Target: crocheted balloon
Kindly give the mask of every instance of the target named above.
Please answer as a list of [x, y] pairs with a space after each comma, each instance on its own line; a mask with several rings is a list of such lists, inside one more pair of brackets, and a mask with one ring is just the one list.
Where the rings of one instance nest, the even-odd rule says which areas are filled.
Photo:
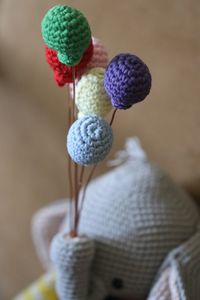
[[113, 106], [119, 109], [126, 109], [132, 106], [132, 105], [145, 99], [145, 97], [149, 94], [151, 87], [151, 75], [149, 70], [145, 63], [141, 59], [135, 55], [129, 54], [119, 54], [111, 60], [107, 68], [105, 73], [104, 84], [107, 94], [111, 97], [111, 101]]
[[58, 59], [63, 63], [70, 66], [73, 66], [79, 63], [84, 52], [88, 48], [91, 38], [91, 33], [89, 25], [86, 19], [81, 12], [71, 7], [63, 5], [56, 5], [47, 12], [42, 21], [41, 28], [42, 26], [42, 35], [45, 43], [48, 47], [57, 51], [58, 53]]
[[78, 109], [83, 115], [96, 115], [102, 117], [104, 117], [112, 108], [112, 106], [110, 100], [105, 91], [104, 86], [104, 77], [105, 69], [101, 68], [93, 68], [84, 75], [81, 78], [78, 82], [76, 88], [76, 97], [75, 101]]
[[[58, 85], [59, 86], [63, 86], [67, 83], [71, 83], [73, 82], [73, 78], [72, 67], [70, 67], [62, 63], [58, 60], [57, 52], [56, 51], [45, 46], [45, 52], [47, 63], [50, 65], [54, 72], [54, 78]], [[74, 67], [75, 69], [75, 78], [79, 74], [79, 70], [84, 69], [87, 65], [91, 59], [93, 52], [93, 44], [92, 39], [89, 46], [85, 51], [79, 64]]]
[[[108, 54], [105, 48], [98, 38], [92, 37], [92, 40], [89, 46], [84, 53], [82, 58], [79, 64], [75, 66], [75, 76], [76, 78], [80, 76], [86, 72], [88, 70], [95, 67], [105, 67], [108, 63]], [[46, 46], [45, 48], [46, 54], [46, 59], [49, 64], [54, 71], [54, 76], [55, 80], [60, 87], [65, 85], [67, 83], [73, 83], [72, 68], [66, 65], [61, 63], [58, 59], [56, 50], [50, 49]]]
[[72, 160], [81, 165], [86, 165], [95, 164], [102, 160], [106, 157], [110, 150], [112, 145], [113, 137], [111, 128], [105, 120], [96, 116], [88, 116], [77, 120], [72, 125], [69, 130], [67, 137], [67, 148], [68, 152], [72, 159]]
[[105, 47], [101, 42], [100, 40], [94, 37], [92, 37], [93, 47], [93, 52], [92, 57], [88, 64], [87, 63], [86, 69], [84, 69], [80, 70], [80, 75], [81, 75], [88, 70], [96, 67], [100, 67], [104, 68], [107, 66], [108, 62], [108, 55], [107, 51]]

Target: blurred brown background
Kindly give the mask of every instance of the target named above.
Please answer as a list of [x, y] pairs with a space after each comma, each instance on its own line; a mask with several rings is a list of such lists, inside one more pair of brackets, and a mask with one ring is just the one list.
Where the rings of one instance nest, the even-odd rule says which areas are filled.
[[[44, 56], [43, 44], [40, 33], [40, 22], [45, 12], [54, 4], [63, 3], [72, 5], [84, 12], [90, 23], [94, 36], [99, 37], [106, 46], [111, 57], [120, 52], [132, 52], [139, 55], [149, 66], [153, 77], [153, 89], [148, 100], [127, 111], [119, 112], [114, 125], [115, 139], [113, 152], [120, 148], [127, 136], [138, 135], [150, 158], [159, 164], [172, 175], [175, 180], [186, 187], [196, 196], [200, 196], [200, 142], [199, 138], [200, 120], [200, 104], [199, 100], [200, 88], [199, 78], [200, 62], [200, 0], [156, 0], [148, 1], [138, 0], [114, 1], [94, 0], [55, 1], [23, 0], [0, 0], [0, 194], [0, 300], [11, 299], [14, 294], [39, 275], [42, 271], [35, 254], [30, 237], [30, 216], [40, 207], [54, 200], [67, 195], [65, 147], [66, 103], [66, 90], [58, 88], [54, 83], [52, 73], [45, 61]], [[98, 170], [104, 171], [105, 166]]]

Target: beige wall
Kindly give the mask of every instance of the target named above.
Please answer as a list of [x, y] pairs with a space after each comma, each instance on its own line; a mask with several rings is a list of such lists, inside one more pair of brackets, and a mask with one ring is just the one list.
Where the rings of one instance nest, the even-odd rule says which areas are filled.
[[[0, 290], [7, 299], [41, 272], [35, 256], [30, 239], [29, 224], [31, 215], [37, 208], [54, 199], [67, 195], [65, 151], [64, 147], [66, 116], [66, 90], [57, 88], [53, 81], [51, 72], [45, 62], [43, 51], [43, 45], [40, 33], [40, 22], [47, 9], [58, 2], [54, 1], [24, 0], [0, 0], [0, 100], [1, 104], [0, 119], [1, 152], [0, 161], [1, 166], [0, 175], [0, 217], [2, 249], [0, 249]], [[113, 152], [121, 146], [127, 136], [138, 135], [150, 158], [159, 164], [173, 176], [175, 180], [190, 187], [196, 194], [200, 193], [200, 142], [199, 138], [200, 122], [200, 106], [199, 102], [200, 86], [199, 81], [200, 59], [200, 41], [199, 37], [200, 21], [200, 4], [198, 0], [179, 0], [175, 1], [163, 0], [144, 1], [138, 0], [114, 1], [92, 0], [66, 2], [82, 10], [88, 18], [94, 35], [100, 38], [107, 48], [111, 57], [120, 52], [132, 52], [139, 55], [148, 65], [152, 73], [153, 85], [151, 94], [147, 101], [137, 105], [128, 111], [119, 112], [114, 125], [115, 137]]]

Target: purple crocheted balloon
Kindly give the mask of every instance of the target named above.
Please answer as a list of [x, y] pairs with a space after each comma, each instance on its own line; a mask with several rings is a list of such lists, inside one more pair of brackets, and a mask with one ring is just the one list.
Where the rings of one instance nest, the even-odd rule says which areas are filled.
[[134, 55], [130, 54], [119, 54], [111, 60], [106, 70], [104, 79], [104, 83], [105, 89], [111, 100], [113, 106], [119, 109], [126, 109], [131, 107], [132, 105], [145, 99], [145, 97], [149, 94], [151, 87], [151, 75], [149, 70], [145, 63], [138, 57]]

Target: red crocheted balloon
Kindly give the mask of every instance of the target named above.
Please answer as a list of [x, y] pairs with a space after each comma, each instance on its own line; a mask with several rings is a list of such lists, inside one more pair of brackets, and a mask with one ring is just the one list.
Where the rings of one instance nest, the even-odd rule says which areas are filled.
[[[46, 60], [47, 62], [53, 70], [54, 72], [54, 78], [58, 85], [58, 86], [62, 87], [63, 86], [67, 83], [71, 83], [73, 82], [73, 78], [72, 67], [66, 65], [62, 63], [58, 60], [57, 52], [56, 51], [45, 46], [45, 50]], [[90, 61], [93, 53], [93, 46], [92, 39], [89, 46], [86, 50], [79, 64], [75, 66], [75, 77], [79, 76], [78, 75], [80, 70], [85, 68]]]

